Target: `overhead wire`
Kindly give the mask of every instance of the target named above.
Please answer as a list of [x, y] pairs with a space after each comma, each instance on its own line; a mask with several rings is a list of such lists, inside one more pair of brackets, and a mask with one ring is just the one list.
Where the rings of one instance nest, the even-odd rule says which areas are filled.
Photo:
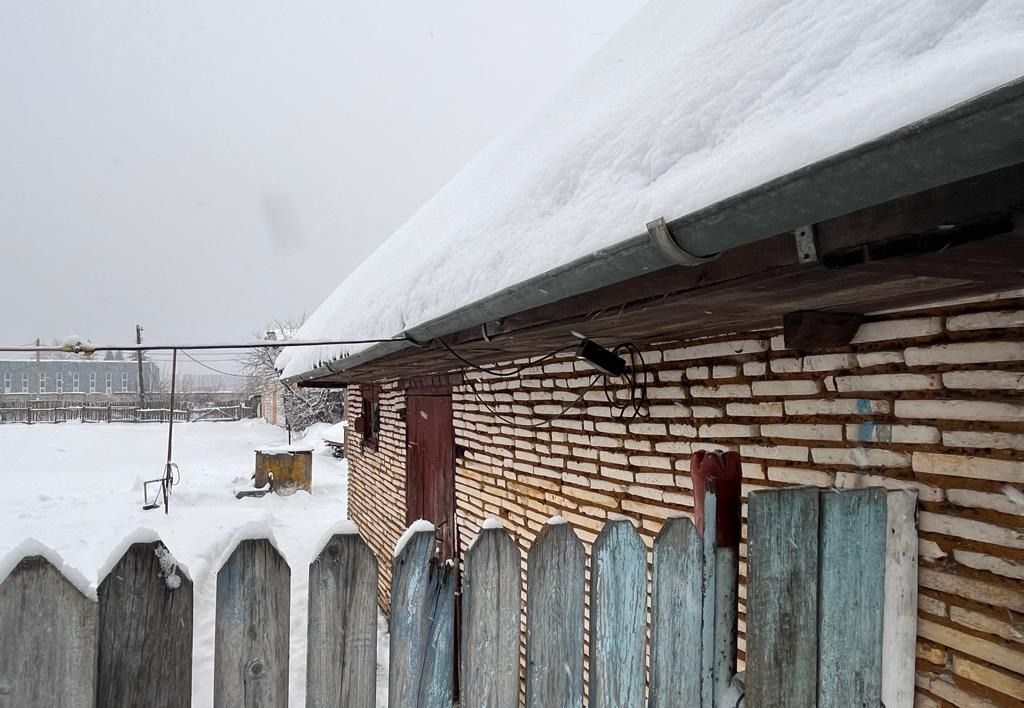
[[216, 373], [223, 375], [249, 379], [254, 377], [246, 374], [235, 373], [223, 371], [210, 366], [196, 359], [186, 351], [182, 350], [182, 354], [195, 363], [200, 366]]

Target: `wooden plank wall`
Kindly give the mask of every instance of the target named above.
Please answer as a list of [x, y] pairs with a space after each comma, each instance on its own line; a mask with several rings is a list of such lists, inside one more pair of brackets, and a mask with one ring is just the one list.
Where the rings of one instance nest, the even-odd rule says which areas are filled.
[[[885, 662], [912, 667], [915, 630], [904, 619], [912, 605], [916, 558], [912, 495], [880, 489], [755, 491], [750, 497], [746, 704], [752, 708], [879, 706], [883, 695], [913, 697], [901, 677], [883, 681], [883, 634], [893, 643], [884, 649]], [[526, 708], [674, 708], [701, 705], [709, 684], [725, 686], [716, 707], [745, 705], [733, 655], [708, 667], [706, 650], [727, 618], [708, 616], [719, 563], [690, 519], [671, 519], [653, 545], [650, 651], [648, 652], [648, 554], [634, 525], [626, 519], [609, 520], [593, 545], [589, 682], [584, 684], [584, 580], [587, 572], [583, 546], [573, 527], [554, 518], [538, 537], [527, 557], [528, 581], [526, 598]], [[161, 543], [133, 544], [99, 587], [99, 605], [85, 597], [48, 562], [35, 556], [23, 560], [0, 586], [0, 708], [186, 707], [192, 704], [192, 586]], [[290, 568], [268, 539], [241, 541], [217, 574], [214, 703], [218, 708], [288, 708]], [[307, 708], [376, 706], [377, 560], [360, 535], [334, 535], [309, 567]], [[412, 530], [393, 560], [389, 705], [392, 708], [453, 708], [455, 680], [456, 575], [451, 564], [442, 560], [434, 530]], [[515, 708], [520, 702], [520, 566], [522, 560], [515, 540], [503, 528], [487, 527], [466, 554], [461, 648], [461, 706]], [[715, 519], [716, 491], [708, 486], [705, 519]]]

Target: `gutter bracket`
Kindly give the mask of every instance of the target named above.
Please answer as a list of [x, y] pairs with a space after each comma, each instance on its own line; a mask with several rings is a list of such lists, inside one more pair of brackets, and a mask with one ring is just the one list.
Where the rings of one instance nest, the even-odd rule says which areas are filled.
[[697, 256], [680, 247], [671, 235], [666, 220], [662, 217], [646, 224], [651, 242], [657, 247], [661, 254], [673, 262], [682, 265], [692, 267], [702, 265], [716, 259], [719, 254], [714, 254], [710, 256]]
[[798, 258], [798, 261], [802, 264], [815, 262], [819, 260], [815, 230], [813, 224], [794, 229], [794, 234]]

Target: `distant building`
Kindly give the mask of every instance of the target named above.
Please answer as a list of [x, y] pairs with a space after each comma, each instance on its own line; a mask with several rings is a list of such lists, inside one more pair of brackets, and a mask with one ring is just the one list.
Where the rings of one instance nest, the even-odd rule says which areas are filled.
[[[134, 360], [114, 360], [70, 358], [66, 359], [0, 359], [0, 396], [43, 398], [50, 399], [58, 398], [99, 397], [124, 398], [138, 396], [138, 363]], [[160, 370], [155, 362], [143, 361], [144, 386], [147, 392], [155, 392], [160, 384]]]

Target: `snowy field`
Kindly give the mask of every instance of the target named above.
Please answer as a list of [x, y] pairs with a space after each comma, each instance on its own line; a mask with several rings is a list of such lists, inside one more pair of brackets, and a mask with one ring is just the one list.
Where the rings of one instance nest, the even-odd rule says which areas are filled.
[[[165, 425], [98, 424], [0, 425], [0, 578], [5, 577], [19, 558], [22, 544], [33, 539], [59, 555], [65, 564], [83, 576], [78, 582], [93, 594], [100, 580], [133, 540], [162, 539], [193, 579], [195, 596], [193, 707], [213, 707], [213, 673], [215, 574], [240, 539], [268, 534], [292, 567], [291, 661], [290, 705], [304, 706], [306, 608], [308, 565], [332, 532], [345, 526], [347, 482], [346, 462], [332, 457], [321, 438], [341, 436], [338, 429], [319, 425], [301, 442], [313, 448], [313, 495], [301, 491], [289, 497], [235, 499], [233, 490], [252, 486], [255, 448], [286, 443], [286, 432], [261, 422], [245, 421], [237, 423], [192, 423], [175, 426], [174, 457], [181, 470], [181, 483], [173, 491], [169, 516], [161, 510], [142, 511], [142, 481], [161, 476], [166, 453], [167, 429]], [[378, 658], [386, 660], [386, 642], [382, 642]]]

